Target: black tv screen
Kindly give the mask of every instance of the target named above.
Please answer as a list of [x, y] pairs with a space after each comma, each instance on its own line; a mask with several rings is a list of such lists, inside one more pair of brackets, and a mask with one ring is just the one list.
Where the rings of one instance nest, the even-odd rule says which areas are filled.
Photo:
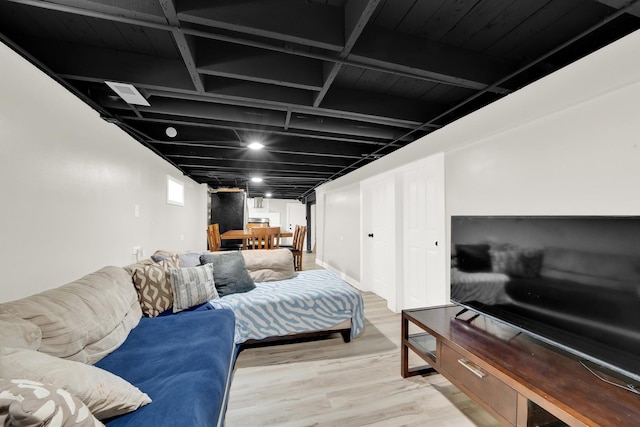
[[546, 342], [626, 376], [640, 381], [640, 217], [620, 216], [451, 216], [451, 302], [509, 324]]

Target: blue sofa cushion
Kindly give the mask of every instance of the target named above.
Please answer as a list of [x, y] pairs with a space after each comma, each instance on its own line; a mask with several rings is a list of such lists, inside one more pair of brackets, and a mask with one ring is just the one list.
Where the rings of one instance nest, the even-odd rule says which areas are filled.
[[140, 324], [132, 330], [126, 340], [116, 351], [99, 361], [96, 365], [125, 379], [149, 395], [151, 403], [133, 412], [104, 421], [107, 426], [174, 426], [178, 425], [201, 426], [221, 425], [226, 407], [226, 397], [236, 353], [234, 344], [235, 318], [231, 310], [201, 310], [187, 311], [168, 316], [141, 319]]

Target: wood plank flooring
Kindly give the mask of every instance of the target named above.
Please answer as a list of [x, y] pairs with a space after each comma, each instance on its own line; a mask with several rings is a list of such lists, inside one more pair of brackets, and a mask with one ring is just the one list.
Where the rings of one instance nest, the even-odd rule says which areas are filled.
[[[471, 426], [492, 427], [500, 424], [439, 374], [403, 379], [400, 374], [400, 315], [386, 309], [386, 301], [372, 293], [364, 293], [366, 323], [364, 333], [347, 345], [337, 333], [324, 340], [246, 349], [239, 355], [232, 385], [226, 419], [226, 427], [267, 426], [339, 426], [343, 427], [372, 426]], [[313, 268], [313, 255], [304, 260]], [[419, 358], [411, 361], [419, 365]]]

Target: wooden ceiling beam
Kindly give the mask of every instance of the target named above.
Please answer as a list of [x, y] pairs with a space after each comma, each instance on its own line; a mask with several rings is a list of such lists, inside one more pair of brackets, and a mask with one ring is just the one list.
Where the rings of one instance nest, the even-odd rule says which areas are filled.
[[256, 158], [270, 158], [276, 161], [283, 161], [292, 162], [299, 156], [308, 156], [304, 162], [311, 163], [318, 162], [320, 158], [324, 158], [329, 164], [334, 162], [341, 163], [346, 159], [350, 160], [359, 159], [365, 154], [371, 152], [371, 147], [332, 143], [326, 143], [320, 144], [306, 141], [301, 143], [294, 140], [281, 141], [277, 140], [271, 140], [265, 141], [266, 147], [258, 153], [250, 152], [244, 147], [215, 144], [184, 142], [185, 143], [154, 140], [150, 142], [165, 154], [182, 155], [193, 155], [226, 158], [240, 158], [248, 160]]
[[[193, 83], [182, 60], [137, 54], [98, 47], [90, 47], [42, 38], [25, 37], [16, 40], [55, 73], [68, 78], [89, 81], [103, 81], [107, 80], [130, 83], [136, 85], [140, 89], [144, 87], [153, 88], [173, 88], [177, 90], [194, 91]], [[150, 69], [155, 71], [149, 74]]]
[[240, 46], [213, 40], [208, 40], [194, 37], [196, 49], [198, 68], [198, 73], [264, 83], [313, 91], [319, 91], [322, 87], [322, 62], [308, 58], [246, 46]]
[[[86, 9], [33, 0], [8, 0], [12, 2], [68, 13], [108, 20], [116, 22], [163, 30], [171, 32], [177, 29], [187, 35], [228, 42], [234, 44], [254, 47], [328, 62], [332, 64], [346, 65], [413, 78], [457, 86], [475, 88], [487, 86], [477, 82], [468, 82], [455, 76], [441, 75], [428, 70], [412, 69], [392, 63], [388, 67], [385, 61], [379, 61], [363, 56], [364, 61], [353, 60], [357, 57], [341, 58], [337, 55], [326, 54], [295, 46], [273, 44], [249, 38], [244, 39], [240, 37], [216, 33], [198, 28], [190, 28], [184, 24], [190, 22], [178, 11], [178, 17], [182, 22], [180, 27], [153, 21], [133, 18], [119, 14], [113, 14], [95, 10], [92, 3]], [[181, 2], [179, 7], [200, 13], [200, 7], [210, 12], [211, 6], [207, 0], [194, 0], [190, 2]], [[237, 10], [243, 10], [244, 2], [235, 2], [231, 0], [227, 0], [222, 3], [237, 3]], [[257, 5], [272, 5], [270, 3], [259, 0], [248, 0]], [[339, 52], [343, 49], [344, 43], [334, 46], [333, 50]], [[499, 93], [506, 93], [504, 88], [491, 88]], [[332, 6], [332, 13], [337, 13], [343, 10]], [[208, 22], [212, 28], [223, 28], [218, 25], [212, 25], [215, 21]], [[297, 0], [277, 0], [284, 2], [300, 2]], [[256, 32], [249, 29], [246, 33], [251, 35]], [[280, 39], [277, 34], [272, 34], [273, 38]], [[324, 8], [329, 6], [313, 4]], [[308, 46], [319, 44], [312, 43]], [[345, 19], [341, 17], [338, 21]], [[285, 27], [284, 32], [288, 31]]]
[[[380, 28], [375, 28], [364, 31], [348, 58], [359, 63], [378, 66], [387, 69], [401, 71], [422, 76], [423, 78], [456, 86], [479, 90], [485, 89], [488, 85], [505, 75], [513, 68], [510, 64], [468, 51], [420, 38], [404, 35]], [[498, 87], [490, 91], [502, 94], [510, 93], [508, 89]]]
[[[601, 3], [611, 7], [617, 10], [621, 9], [625, 7], [629, 4], [629, 0], [595, 0]], [[640, 2], [625, 12], [636, 17], [640, 17]]]
[[194, 169], [199, 168], [203, 169], [220, 168], [227, 168], [252, 170], [275, 171], [281, 173], [285, 172], [296, 173], [300, 173], [302, 167], [305, 174], [321, 176], [327, 177], [348, 164], [321, 165], [303, 162], [289, 163], [274, 161], [219, 159], [197, 158], [199, 157], [176, 155], [167, 155], [182, 168]]
[[392, 96], [381, 93], [376, 93], [360, 90], [334, 87], [335, 90], [330, 90], [323, 101], [323, 108], [337, 110], [356, 112], [373, 116], [381, 116], [390, 118], [407, 119], [424, 122], [425, 118], [429, 117], [442, 111], [442, 106], [438, 104], [425, 102], [415, 99], [410, 99]]
[[324, 116], [369, 123], [374, 123], [383, 126], [389, 126], [408, 129], [413, 128], [421, 124], [421, 121], [402, 119], [397, 119], [376, 115], [362, 114], [357, 112], [334, 109], [326, 107], [314, 108], [307, 105], [294, 105], [272, 101], [226, 96], [219, 94], [207, 93], [202, 95], [194, 93], [190, 94], [178, 91], [150, 89], [146, 91], [152, 96], [159, 96], [169, 98], [188, 99], [196, 101], [209, 102], [231, 105], [255, 108], [265, 108], [285, 112], [290, 111], [294, 113], [322, 115]]
[[[345, 44], [340, 54], [340, 58], [347, 58], [358, 38], [371, 18], [380, 0], [348, 0], [344, 8], [345, 18]], [[342, 67], [341, 63], [326, 63], [324, 68], [325, 76], [321, 90], [315, 95], [313, 105], [318, 108], [339, 72]]]
[[[299, 131], [286, 131], [275, 128], [254, 126], [229, 122], [213, 121], [195, 118], [187, 120], [182, 120], [176, 117], [155, 117], [147, 114], [145, 117], [141, 118], [119, 114], [118, 117], [119, 120], [135, 122], [137, 121], [146, 122], [163, 123], [167, 125], [174, 125], [197, 126], [242, 132], [250, 132], [259, 133], [265, 135], [280, 135], [290, 137], [310, 138], [323, 141], [336, 141], [344, 143], [379, 145], [387, 146], [389, 141], [378, 138], [363, 138], [349, 137], [345, 135], [307, 131], [303, 132]], [[402, 146], [394, 143], [392, 146]], [[414, 140], [415, 138], [411, 140], [407, 139], [406, 142]]]
[[185, 35], [179, 28], [179, 22], [173, 1], [174, 0], [159, 0], [159, 3], [169, 24], [173, 27], [171, 33], [174, 39], [176, 45], [183, 59], [183, 61], [191, 78], [197, 92], [203, 93], [205, 91], [202, 77], [197, 70], [193, 54], [193, 49], [190, 42]]
[[344, 43], [344, 19], [342, 9], [338, 7], [297, 0], [246, 0], [242, 1], [232, 0], [220, 0], [213, 2], [206, 0], [184, 0], [179, 3], [178, 17], [182, 21], [253, 35], [271, 38], [287, 42], [336, 51], [342, 50]]

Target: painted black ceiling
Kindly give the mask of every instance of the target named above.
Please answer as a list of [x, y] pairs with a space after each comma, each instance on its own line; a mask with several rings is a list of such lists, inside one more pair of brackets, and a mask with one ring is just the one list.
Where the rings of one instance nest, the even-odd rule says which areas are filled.
[[[195, 180], [216, 187], [248, 187], [250, 197], [271, 193], [276, 198], [303, 199], [318, 185], [341, 176], [395, 150], [598, 49], [640, 27], [640, 1], [609, 0], [135, 0], [0, 0], [0, 33], [4, 41], [60, 81], [103, 115]], [[124, 103], [103, 81], [129, 82], [141, 91], [151, 106], [135, 106]], [[266, 146], [262, 151], [247, 150], [246, 145], [257, 138]], [[255, 175], [265, 179], [258, 185], [247, 181]], [[165, 132], [169, 125], [178, 131], [172, 139]]]

